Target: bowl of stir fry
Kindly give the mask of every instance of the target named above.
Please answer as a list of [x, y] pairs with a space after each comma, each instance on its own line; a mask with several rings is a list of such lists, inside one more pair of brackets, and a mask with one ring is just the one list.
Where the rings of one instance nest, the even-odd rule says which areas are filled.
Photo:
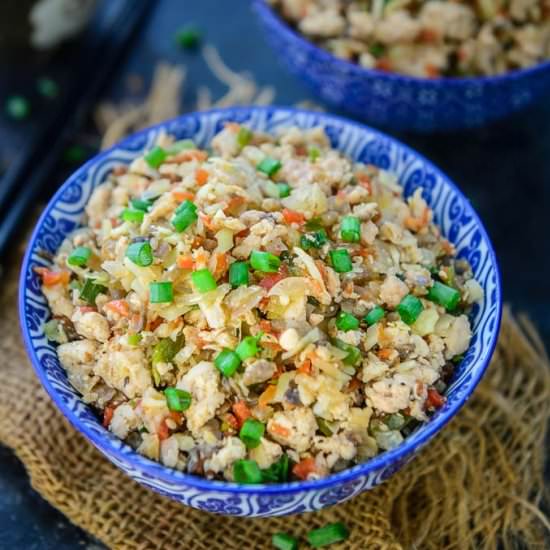
[[543, 95], [550, 85], [550, 11], [546, 0], [473, 0], [465, 2], [430, 0], [419, 2], [414, 0], [326, 1], [320, 0], [256, 0], [254, 7], [267, 39], [285, 66], [303, 80], [315, 93], [328, 103], [372, 123], [397, 130], [409, 130], [423, 132], [449, 131], [476, 127], [502, 118], [528, 105]]
[[491, 243], [474, 209], [449, 179], [420, 155], [381, 133], [334, 116], [282, 108], [256, 107], [228, 109], [188, 115], [140, 132], [88, 162], [66, 181], [46, 208], [32, 236], [22, 268], [20, 290], [21, 326], [31, 361], [46, 390], [71, 423], [120, 468], [142, 484], [196, 508], [232, 515], [265, 516], [320, 509], [351, 497], [382, 482], [413, 457], [459, 410], [480, 380], [493, 352], [500, 322], [501, 296], [498, 270]]

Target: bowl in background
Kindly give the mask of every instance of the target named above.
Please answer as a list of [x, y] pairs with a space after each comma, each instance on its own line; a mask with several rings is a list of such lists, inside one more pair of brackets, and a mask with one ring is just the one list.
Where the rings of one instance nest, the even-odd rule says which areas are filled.
[[[482, 223], [468, 201], [448, 178], [428, 161], [408, 147], [372, 129], [331, 115], [274, 107], [244, 107], [224, 109], [186, 115], [137, 133], [87, 162], [68, 179], [51, 200], [38, 222], [28, 245], [20, 276], [19, 307], [21, 326], [27, 351], [39, 379], [57, 406], [77, 430], [90, 440], [108, 459], [135, 480], [160, 493], [201, 510], [240, 516], [270, 516], [317, 510], [343, 501], [379, 484], [412, 459], [457, 412], [469, 397], [484, 373], [495, 347], [501, 317], [501, 286], [494, 251]], [[357, 160], [396, 172], [407, 196], [420, 188], [445, 236], [455, 244], [460, 257], [467, 258], [486, 295], [483, 303], [474, 307], [471, 318], [473, 334], [471, 345], [448, 388], [446, 404], [396, 448], [381, 454], [366, 462], [319, 480], [271, 485], [245, 485], [204, 479], [168, 468], [139, 454], [103, 427], [98, 416], [91, 407], [85, 404], [69, 383], [65, 372], [59, 363], [55, 347], [45, 338], [44, 325], [50, 316], [34, 267], [49, 265], [42, 251], [54, 254], [66, 236], [80, 225], [91, 192], [117, 165], [129, 163], [153, 144], [161, 132], [172, 134], [178, 139], [190, 138], [203, 147], [228, 121], [236, 121], [257, 130], [272, 132], [292, 125], [307, 129], [321, 124], [335, 147]]]
[[503, 118], [529, 105], [550, 88], [550, 61], [525, 69], [510, 72], [500, 76], [459, 78], [438, 78], [430, 79], [413, 77], [362, 67], [356, 64], [340, 59], [314, 44], [295, 30], [263, 0], [254, 0], [253, 6], [268, 41], [277, 57], [290, 72], [301, 78], [311, 91], [330, 104], [372, 124], [399, 131], [433, 132], [457, 130], [478, 127]]

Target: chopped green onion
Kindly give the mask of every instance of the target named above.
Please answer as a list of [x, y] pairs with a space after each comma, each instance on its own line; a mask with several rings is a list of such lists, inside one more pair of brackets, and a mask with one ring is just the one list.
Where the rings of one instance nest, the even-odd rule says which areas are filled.
[[320, 417], [316, 417], [316, 421], [319, 429], [324, 436], [329, 437], [333, 434], [332, 430], [330, 428], [327, 423], [324, 419]]
[[150, 303], [169, 303], [173, 301], [173, 286], [172, 282], [166, 281], [168, 282], [152, 282], [149, 284], [150, 296]]
[[241, 286], [247, 286], [249, 283], [249, 276], [248, 265], [244, 262], [238, 261], [231, 264], [229, 270], [229, 282], [232, 286], [234, 288]]
[[54, 99], [58, 95], [59, 91], [59, 87], [55, 81], [49, 78], [44, 77], [37, 80], [37, 87], [38, 91], [41, 95], [50, 99]]
[[462, 354], [454, 356], [451, 360], [452, 362], [452, 363], [456, 365], [460, 364], [463, 360], [464, 359], [464, 355]]
[[318, 159], [320, 155], [320, 151], [317, 147], [313, 146], [311, 148], [310, 146], [308, 153], [308, 157], [310, 161], [314, 162]]
[[273, 547], [279, 550], [298, 550], [298, 541], [295, 537], [283, 532], [279, 532], [272, 535], [272, 543]]
[[189, 200], [185, 200], [178, 206], [173, 217], [171, 222], [176, 231], [181, 233], [194, 223], [196, 222], [198, 218], [197, 209], [196, 205]]
[[12, 96], [7, 99], [5, 107], [7, 114], [12, 118], [16, 120], [22, 120], [28, 117], [30, 110], [30, 105], [27, 99], [23, 96], [15, 95], [17, 96]]
[[148, 212], [152, 205], [153, 201], [149, 200], [136, 199], [132, 199], [130, 202], [133, 209], [136, 210], [140, 210], [144, 212]]
[[359, 328], [359, 319], [352, 315], [348, 313], [344, 312], [340, 312], [340, 313], [336, 319], [336, 327], [340, 330], [344, 331], [355, 330]]
[[383, 56], [385, 52], [385, 46], [379, 43], [374, 43], [376, 44], [371, 45], [369, 49], [370, 54], [377, 59]]
[[196, 149], [196, 144], [192, 140], [188, 139], [183, 139], [185, 140], [180, 140], [175, 142], [167, 148], [167, 153], [170, 155], [175, 155], [185, 150], [189, 150]]
[[168, 408], [171, 411], [182, 412], [188, 409], [191, 405], [192, 397], [190, 393], [186, 391], [173, 387], [167, 387], [164, 391]]
[[375, 324], [383, 318], [385, 314], [384, 310], [381, 306], [377, 305], [365, 316], [363, 320], [370, 326]]
[[253, 135], [252, 131], [248, 128], [244, 126], [241, 126], [237, 134], [237, 142], [240, 147], [243, 148], [250, 143], [251, 139], [252, 139]]
[[335, 271], [339, 273], [343, 273], [351, 271], [353, 267], [351, 259], [349, 252], [345, 249], [338, 249], [329, 252], [330, 259], [333, 267]]
[[193, 49], [197, 47], [200, 41], [201, 35], [198, 29], [193, 26], [186, 26], [178, 31], [175, 38], [177, 44], [181, 47], [185, 49]]
[[403, 415], [399, 413], [395, 413], [388, 416], [384, 419], [385, 424], [387, 425], [390, 430], [400, 430], [405, 424], [405, 419]]
[[290, 467], [288, 455], [283, 454], [279, 460], [266, 469], [262, 469], [262, 477], [264, 482], [284, 482], [288, 480], [289, 468]]
[[459, 291], [438, 281], [437, 280], [429, 290], [427, 297], [430, 300], [444, 307], [448, 311], [453, 311], [457, 306], [460, 300], [460, 295]]
[[67, 260], [69, 265], [78, 266], [85, 266], [89, 260], [92, 254], [92, 250], [88, 247], [80, 246], [75, 248], [69, 256]]
[[339, 339], [334, 339], [333, 343], [337, 348], [347, 352], [347, 356], [343, 359], [343, 363], [347, 365], [354, 366], [361, 360], [361, 353], [358, 348], [346, 343]]
[[217, 288], [217, 284], [212, 274], [207, 268], [198, 270], [191, 274], [192, 281], [197, 290], [202, 293], [208, 292], [213, 290]]
[[305, 226], [305, 228], [309, 231], [314, 231], [323, 229], [322, 221], [320, 217], [316, 217], [314, 218], [310, 218], [312, 219], [306, 221]]
[[245, 484], [255, 484], [262, 483], [262, 473], [256, 461], [252, 460], [242, 460], [234, 461], [233, 468], [233, 475], [235, 482]]
[[73, 289], [74, 290], [78, 290], [80, 293], [82, 286], [78, 280], [72, 280], [69, 284], [69, 288]]
[[168, 153], [162, 147], [156, 146], [152, 149], [144, 156], [145, 160], [151, 168], [156, 169], [166, 160]]
[[179, 338], [175, 341], [170, 338], [164, 338], [155, 345], [153, 349], [151, 362], [153, 366], [159, 363], [168, 363], [172, 361], [177, 353], [181, 349], [182, 343], [182, 338]]
[[136, 265], [140, 267], [147, 267], [153, 263], [153, 254], [151, 246], [148, 241], [142, 241], [138, 242], [131, 243], [128, 247], [126, 251], [126, 257]]
[[268, 252], [254, 250], [251, 254], [250, 259], [250, 264], [253, 269], [264, 272], [277, 272], [281, 264], [281, 260], [276, 256]]
[[80, 298], [88, 303], [93, 306], [95, 303], [96, 297], [101, 293], [106, 293], [107, 289], [104, 285], [96, 284], [94, 280], [89, 278], [85, 280], [84, 285], [80, 291]]
[[279, 197], [281, 198], [285, 198], [289, 196], [291, 192], [291, 188], [288, 183], [279, 183], [275, 184], [277, 185], [279, 193]]
[[247, 336], [240, 342], [235, 351], [242, 361], [244, 361], [249, 358], [257, 355], [259, 351], [258, 342], [264, 334], [261, 332], [255, 336]]
[[354, 216], [346, 216], [342, 219], [341, 226], [341, 237], [344, 241], [349, 242], [360, 242], [360, 222], [358, 218]]
[[344, 541], [349, 537], [349, 532], [346, 526], [339, 521], [311, 531], [307, 535], [307, 539], [310, 545], [316, 548]]
[[282, 165], [280, 161], [271, 157], [267, 156], [256, 166], [258, 170], [264, 173], [268, 176], [271, 177], [280, 169]]
[[133, 333], [135, 334], [129, 334], [127, 338], [128, 344], [132, 346], [136, 346], [140, 343], [142, 338], [141, 334], [137, 333]]
[[405, 296], [400, 303], [396, 308], [401, 318], [405, 323], [410, 325], [414, 323], [422, 311], [423, 307], [420, 299], [410, 294]]
[[265, 432], [265, 425], [259, 421], [255, 419], [251, 418], [247, 418], [240, 429], [239, 436], [248, 449], [252, 449], [258, 447]]
[[141, 224], [143, 221], [145, 213], [143, 210], [139, 210], [127, 208], [122, 211], [121, 216], [122, 220], [128, 222]]
[[325, 229], [322, 228], [312, 233], [305, 234], [301, 236], [300, 241], [301, 248], [307, 250], [313, 248], [319, 249], [328, 241], [328, 237], [327, 233]]
[[224, 376], [231, 377], [237, 370], [241, 364], [241, 360], [235, 351], [225, 348], [217, 355], [214, 362], [216, 366]]

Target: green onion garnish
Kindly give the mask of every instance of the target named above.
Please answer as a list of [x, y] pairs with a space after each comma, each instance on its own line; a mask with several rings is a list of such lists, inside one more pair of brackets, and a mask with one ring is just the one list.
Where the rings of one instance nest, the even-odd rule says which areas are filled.
[[324, 436], [329, 437], [333, 434], [333, 432], [324, 419], [320, 417], [316, 417], [316, 421], [319, 429]]
[[143, 221], [145, 213], [143, 210], [139, 210], [131, 208], [127, 208], [122, 211], [121, 216], [122, 220], [128, 222], [141, 224]]
[[291, 188], [288, 183], [279, 183], [275, 184], [277, 185], [279, 192], [279, 197], [281, 198], [285, 198], [289, 196], [291, 192]]
[[237, 136], [237, 142], [240, 147], [243, 148], [250, 143], [251, 139], [252, 139], [253, 135], [252, 131], [248, 128], [242, 125], [239, 129]]
[[298, 550], [298, 541], [295, 537], [283, 532], [279, 532], [272, 535], [272, 545], [279, 550]]
[[180, 140], [175, 142], [167, 148], [167, 153], [170, 155], [175, 155], [185, 150], [189, 150], [196, 149], [196, 144], [192, 140], [188, 139], [183, 139], [185, 140]]
[[346, 343], [339, 339], [334, 339], [333, 343], [337, 348], [347, 352], [347, 356], [343, 359], [343, 363], [347, 365], [354, 366], [360, 361], [361, 357], [361, 353], [358, 348]]
[[352, 315], [348, 313], [344, 312], [340, 312], [336, 319], [336, 327], [340, 330], [344, 331], [355, 330], [359, 327], [359, 319]]
[[310, 218], [312, 219], [306, 221], [305, 226], [305, 228], [309, 231], [314, 231], [318, 230], [323, 229], [322, 221], [320, 217], [316, 217], [314, 218]]
[[329, 252], [330, 259], [333, 267], [335, 271], [339, 273], [343, 273], [351, 271], [353, 267], [351, 259], [349, 252], [345, 249], [338, 249]]
[[128, 344], [132, 346], [136, 346], [140, 343], [142, 338], [141, 334], [137, 333], [133, 333], [135, 334], [129, 334], [127, 338]]
[[383, 56], [385, 52], [385, 46], [379, 43], [374, 43], [376, 44], [371, 45], [369, 49], [369, 51], [373, 57], [377, 58], [377, 59]]
[[313, 146], [312, 145], [309, 149], [308, 153], [308, 157], [310, 161], [314, 162], [318, 159], [320, 155], [320, 151], [317, 147]]
[[239, 432], [239, 436], [248, 449], [252, 449], [258, 447], [265, 432], [265, 425], [259, 421], [252, 418], [248, 418], [243, 424]]
[[396, 308], [401, 318], [405, 323], [410, 325], [414, 323], [422, 311], [423, 307], [420, 299], [410, 294], [405, 296], [400, 303]]
[[256, 461], [252, 460], [236, 460], [233, 465], [233, 475], [235, 482], [245, 484], [255, 484], [262, 483], [262, 473]]
[[281, 264], [281, 260], [276, 256], [268, 252], [254, 250], [251, 254], [250, 259], [250, 264], [253, 269], [264, 272], [277, 272]]
[[181, 47], [185, 49], [193, 49], [197, 47], [200, 41], [201, 35], [199, 30], [193, 26], [186, 26], [178, 31], [175, 37], [176, 43]]
[[229, 282], [233, 288], [240, 286], [247, 286], [249, 283], [249, 276], [248, 265], [244, 262], [238, 261], [231, 264], [229, 270]]
[[284, 482], [288, 480], [290, 464], [288, 456], [289, 455], [283, 454], [279, 460], [273, 464], [268, 468], [262, 470], [262, 476], [264, 482]]
[[92, 250], [88, 247], [80, 246], [73, 250], [67, 259], [68, 265], [79, 266], [85, 266], [89, 260], [92, 254]]
[[153, 263], [153, 254], [151, 246], [148, 241], [142, 241], [138, 242], [131, 243], [128, 247], [126, 251], [126, 257], [135, 264], [141, 267], [147, 267]]
[[341, 237], [343, 241], [350, 242], [360, 242], [360, 222], [358, 218], [354, 216], [346, 216], [342, 219], [341, 226]]
[[173, 226], [177, 232], [182, 232], [190, 226], [197, 221], [198, 217], [196, 205], [192, 202], [188, 200], [184, 200], [176, 209], [175, 214], [171, 221]]
[[216, 366], [224, 376], [231, 377], [237, 370], [241, 364], [241, 360], [239, 356], [235, 351], [225, 348], [216, 357], [214, 362]]
[[460, 295], [459, 291], [438, 281], [437, 280], [429, 290], [427, 297], [430, 300], [444, 307], [448, 311], [453, 311], [457, 306], [460, 300]]
[[27, 99], [22, 96], [15, 95], [8, 98], [6, 102], [5, 107], [7, 114], [12, 118], [16, 120], [22, 120], [28, 117], [30, 110], [30, 105]]
[[301, 248], [307, 250], [313, 248], [319, 249], [328, 241], [328, 237], [327, 233], [325, 229], [322, 228], [312, 233], [305, 234], [301, 236], [300, 241]]
[[154, 346], [152, 354], [152, 365], [154, 366], [158, 363], [168, 363], [172, 361], [177, 353], [181, 348], [182, 343], [182, 339], [180, 337], [175, 341], [170, 338], [163, 338]]
[[164, 390], [165, 398], [166, 396], [167, 405], [170, 411], [181, 412], [185, 411], [190, 407], [192, 398], [191, 394], [189, 392], [173, 387], [169, 387]]
[[379, 321], [384, 317], [385, 313], [384, 309], [381, 306], [377, 305], [365, 316], [363, 320], [370, 326], [373, 325]]
[[146, 162], [148, 163], [151, 168], [156, 169], [166, 160], [168, 153], [162, 147], [156, 146], [148, 152], [144, 157]]
[[87, 278], [80, 292], [80, 298], [88, 303], [93, 306], [95, 305], [95, 301], [98, 294], [107, 292], [107, 289], [104, 285], [96, 284], [94, 280]]
[[166, 281], [168, 282], [152, 282], [149, 284], [150, 296], [150, 303], [169, 303], [173, 301], [173, 286], [172, 282]]
[[58, 95], [59, 91], [59, 87], [55, 81], [49, 78], [44, 77], [37, 80], [37, 87], [38, 91], [41, 95], [50, 99], [54, 99]]
[[344, 541], [349, 537], [349, 532], [346, 526], [340, 522], [329, 524], [321, 528], [315, 529], [311, 531], [307, 534], [307, 539], [310, 545], [316, 548]]
[[140, 210], [144, 212], [148, 212], [152, 205], [153, 201], [149, 200], [137, 199], [131, 199], [130, 203], [132, 208], [135, 210]]
[[257, 170], [262, 172], [271, 177], [280, 169], [282, 165], [280, 161], [271, 157], [267, 156], [257, 165]]
[[244, 361], [249, 358], [257, 355], [259, 351], [258, 341], [260, 340], [263, 334], [262, 331], [255, 336], [248, 336], [243, 339], [238, 345], [235, 351], [241, 360]]
[[194, 285], [199, 292], [204, 293], [211, 291], [217, 288], [217, 284], [212, 274], [207, 268], [198, 270], [191, 274], [191, 278]]

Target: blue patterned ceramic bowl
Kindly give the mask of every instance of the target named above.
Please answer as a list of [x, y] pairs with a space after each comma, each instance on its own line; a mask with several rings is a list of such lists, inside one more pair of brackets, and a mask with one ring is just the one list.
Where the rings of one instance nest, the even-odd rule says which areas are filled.
[[254, 0], [254, 7], [269, 43], [280, 60], [292, 73], [300, 77], [313, 92], [328, 103], [368, 122], [391, 129], [424, 132], [447, 131], [476, 127], [502, 118], [528, 105], [550, 88], [550, 61], [530, 68], [511, 72], [501, 76], [453, 79], [448, 78], [430, 79], [417, 78], [363, 68], [355, 64], [339, 59], [306, 39], [295, 31], [263, 0]]
[[[474, 390], [489, 363], [497, 338], [501, 313], [501, 293], [499, 275], [493, 248], [479, 218], [468, 201], [445, 175], [424, 158], [399, 142], [366, 127], [330, 115], [272, 107], [254, 107], [219, 110], [183, 116], [136, 134], [91, 160], [68, 179], [51, 200], [38, 222], [28, 246], [21, 271], [19, 301], [20, 318], [25, 344], [34, 368], [43, 385], [57, 406], [79, 432], [83, 434], [109, 459], [132, 478], [160, 493], [199, 509], [226, 514], [245, 516], [270, 516], [317, 510], [345, 500], [384, 481], [405, 464], [454, 416]], [[154, 143], [158, 134], [164, 131], [180, 139], [191, 138], [204, 147], [227, 121], [238, 121], [255, 129], [270, 132], [292, 124], [306, 129], [320, 124], [324, 127], [334, 146], [357, 160], [374, 164], [397, 173], [408, 196], [420, 187], [445, 235], [456, 245], [461, 257], [467, 258], [485, 292], [486, 299], [472, 313], [473, 333], [472, 343], [449, 389], [445, 406], [398, 447], [365, 463], [318, 481], [298, 482], [276, 485], [242, 486], [226, 482], [210, 481], [167, 468], [140, 455], [105, 429], [92, 409], [83, 403], [70, 384], [58, 360], [55, 347], [44, 336], [44, 325], [50, 314], [33, 267], [48, 265], [40, 251], [55, 253], [67, 234], [79, 225], [87, 202], [95, 186], [101, 183], [116, 165], [129, 162]]]

